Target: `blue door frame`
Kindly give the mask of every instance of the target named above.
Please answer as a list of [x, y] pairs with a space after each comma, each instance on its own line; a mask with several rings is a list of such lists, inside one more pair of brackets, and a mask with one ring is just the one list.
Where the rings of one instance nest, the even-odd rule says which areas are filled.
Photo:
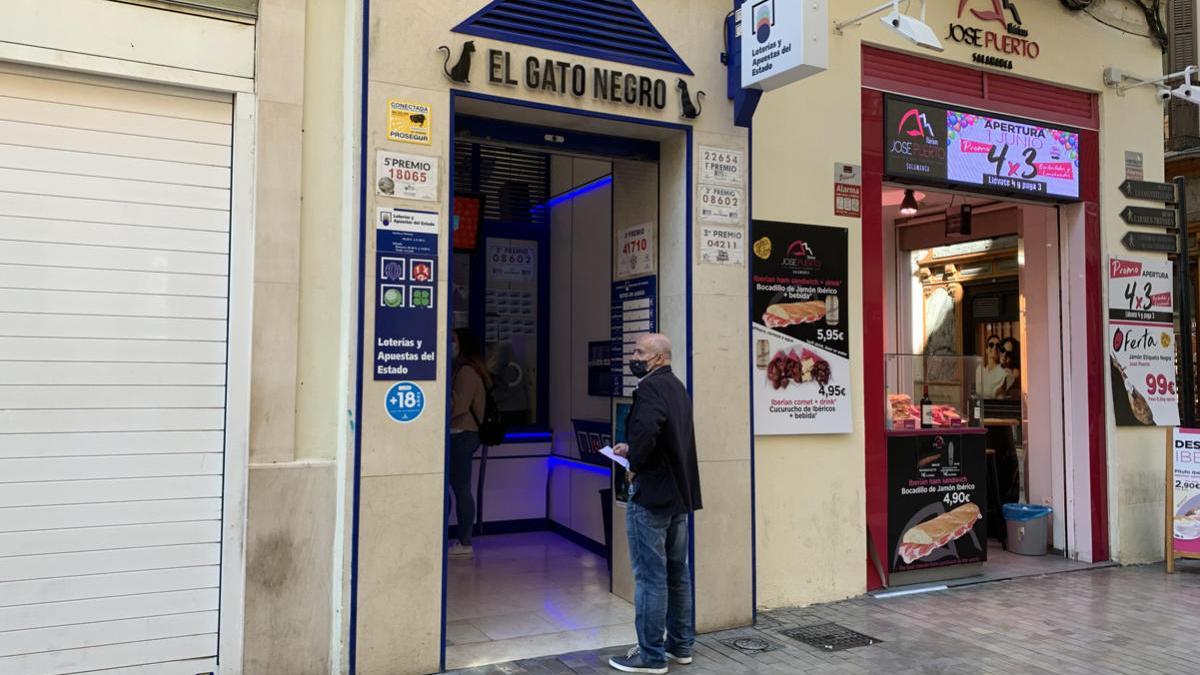
[[[474, 99], [533, 109], [680, 131], [684, 133], [686, 146], [685, 171], [685, 239], [686, 243], [685, 292], [687, 299], [685, 310], [686, 339], [689, 350], [692, 344], [693, 309], [691, 300], [693, 291], [693, 190], [693, 129], [689, 125], [651, 120], [544, 104], [451, 89], [450, 94], [450, 135], [447, 212], [452, 216], [454, 188], [453, 174], [455, 108], [458, 99]], [[355, 396], [352, 422], [354, 462], [352, 487], [350, 597], [348, 651], [348, 665], [351, 675], [357, 672], [357, 641], [362, 432], [363, 384], [366, 286], [360, 282], [357, 305]], [[365, 269], [368, 227], [368, 175], [370, 67], [370, 41], [371, 1], [364, 0], [362, 21], [363, 37], [361, 72], [359, 187], [358, 201], [359, 217], [358, 271]], [[442, 563], [441, 639], [440, 643], [439, 670], [445, 670], [446, 596], [448, 564], [444, 553]], [[689, 521], [689, 552], [693, 597], [695, 592], [695, 537], [694, 516]], [[689, 357], [686, 370], [688, 392], [692, 394], [693, 362]], [[448, 254], [446, 264], [453, 264], [451, 237], [445, 237]], [[449, 354], [449, 330], [442, 354]], [[450, 365], [446, 361], [444, 375], [448, 383]], [[449, 386], [446, 390], [446, 408], [449, 413]], [[447, 530], [443, 525], [443, 553]], [[448, 516], [444, 508], [442, 523], [447, 522]]]

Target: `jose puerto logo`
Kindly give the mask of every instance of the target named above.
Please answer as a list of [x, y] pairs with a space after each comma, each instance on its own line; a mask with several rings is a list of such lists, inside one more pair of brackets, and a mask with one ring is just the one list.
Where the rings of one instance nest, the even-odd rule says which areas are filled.
[[929, 145], [937, 145], [938, 141], [925, 113], [914, 107], [908, 110], [900, 119], [897, 129], [897, 135], [906, 135], [910, 137], [919, 137]]

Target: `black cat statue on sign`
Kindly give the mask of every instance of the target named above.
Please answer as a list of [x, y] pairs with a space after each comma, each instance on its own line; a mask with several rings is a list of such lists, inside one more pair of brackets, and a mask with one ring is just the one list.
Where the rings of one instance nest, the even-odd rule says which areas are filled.
[[702, 112], [702, 99], [706, 93], [702, 91], [697, 91], [695, 104], [692, 100], [687, 83], [681, 77], [678, 81], [677, 88], [680, 92], [681, 116], [686, 119], [695, 119], [699, 117]]
[[438, 50], [445, 52], [445, 58], [443, 67], [446, 77], [455, 83], [464, 84], [469, 83], [469, 79], [472, 60], [472, 56], [475, 51], [475, 46], [474, 41], [467, 41], [464, 44], [459, 57], [453, 67], [449, 66], [450, 59], [452, 54], [450, 48], [444, 45], [438, 47]]

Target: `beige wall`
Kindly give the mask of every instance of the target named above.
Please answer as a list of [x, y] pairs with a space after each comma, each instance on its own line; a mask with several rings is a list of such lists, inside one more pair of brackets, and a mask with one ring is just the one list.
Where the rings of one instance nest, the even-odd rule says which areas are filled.
[[[859, 594], [865, 590], [865, 510], [862, 405], [862, 365], [864, 356], [860, 332], [852, 335], [851, 355], [856, 423], [852, 435], [756, 438], [756, 474], [759, 604], [767, 607], [827, 601]], [[832, 215], [832, 163], [839, 161], [860, 163], [860, 49], [862, 42], [969, 65], [971, 49], [946, 40], [946, 51], [939, 55], [914, 47], [873, 19], [830, 36], [830, 71], [764, 95], [754, 120], [754, 218], [842, 225], [850, 229], [851, 310], [861, 316], [861, 286], [853, 283], [862, 273], [860, 221]], [[1162, 152], [1161, 109], [1151, 92], [1135, 91], [1121, 97], [1103, 87], [1101, 68], [1110, 64], [1151, 77], [1161, 71], [1160, 54], [1151, 42], [1107, 28], [1082, 13], [1069, 13], [1058, 3], [1023, 3], [1020, 14], [1042, 52], [1036, 61], [1016, 59], [1012, 75], [1098, 92], [1101, 97], [1101, 201], [1105, 252], [1119, 250], [1124, 227], [1116, 216], [1125, 201], [1116, 189], [1123, 176], [1123, 150], [1130, 149], [1145, 153], [1147, 180], [1157, 180]], [[1161, 479], [1152, 479], [1162, 460], [1161, 431], [1115, 430], [1107, 419], [1113, 554], [1126, 563], [1161, 557]], [[943, 37], [958, 3], [929, 2], [927, 22]], [[835, 23], [872, 8], [873, 0], [831, 3], [830, 20]]]
[[341, 75], [346, 44], [340, 28], [344, 25], [345, 0], [262, 0], [257, 28], [257, 82], [259, 97], [255, 247], [255, 286], [251, 402], [251, 456], [248, 505], [245, 673], [324, 673], [330, 670], [336, 576], [335, 520], [337, 515], [339, 434], [345, 418], [344, 362], [350, 357], [348, 344], [341, 332], [350, 312], [345, 305], [343, 243], [350, 221], [342, 215], [345, 184], [352, 168], [340, 159], [346, 134], [341, 113], [349, 103]]

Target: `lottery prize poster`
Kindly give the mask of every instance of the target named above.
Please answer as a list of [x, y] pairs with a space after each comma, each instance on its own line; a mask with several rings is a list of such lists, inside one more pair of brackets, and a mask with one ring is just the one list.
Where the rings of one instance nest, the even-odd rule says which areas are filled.
[[1173, 269], [1170, 261], [1113, 256], [1109, 261], [1109, 362], [1115, 420], [1119, 426], [1177, 426], [1179, 422], [1179, 399], [1176, 388], [1176, 350], [1174, 339]]
[[756, 434], [775, 435], [849, 433], [853, 427], [849, 386], [848, 237], [844, 228], [755, 220], [752, 224], [751, 290], [754, 420]]
[[1173, 473], [1170, 477], [1173, 498], [1171, 502], [1173, 521], [1167, 527], [1173, 527], [1173, 546], [1175, 554], [1186, 554], [1192, 557], [1200, 557], [1200, 430], [1176, 428], [1172, 430]]
[[628, 371], [628, 362], [633, 352], [637, 339], [656, 330], [656, 276], [649, 276], [640, 278], [613, 282], [611, 300], [611, 345], [610, 370], [612, 395], [631, 397], [638, 380]]
[[887, 471], [888, 567], [892, 573], [986, 561], [987, 556], [986, 503], [986, 469], [985, 434], [968, 432], [939, 434], [913, 430], [888, 433]]
[[437, 312], [435, 308], [437, 251], [437, 234], [413, 231], [381, 226], [377, 228], [374, 348], [374, 380], [435, 380], [437, 376]]

